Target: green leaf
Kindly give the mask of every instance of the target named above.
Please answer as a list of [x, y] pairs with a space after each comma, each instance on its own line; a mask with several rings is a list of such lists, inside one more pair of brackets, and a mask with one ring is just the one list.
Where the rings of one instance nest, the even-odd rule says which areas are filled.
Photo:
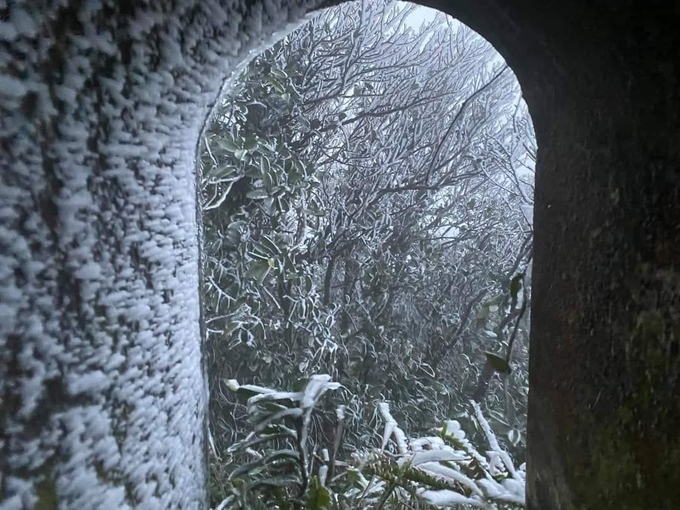
[[243, 149], [247, 150], [251, 150], [257, 147], [258, 143], [257, 138], [253, 135], [250, 135], [246, 136], [243, 142]]
[[269, 258], [268, 254], [263, 253], [261, 246], [254, 242], [251, 250], [246, 253], [252, 258], [263, 261], [267, 261]]
[[287, 408], [277, 412], [270, 414], [259, 416], [254, 425], [254, 432], [260, 432], [263, 430], [273, 422], [281, 421], [288, 418], [299, 419], [303, 414], [303, 409], [295, 407], [296, 408]]
[[268, 197], [264, 199], [264, 204], [265, 210], [268, 214], [272, 214], [273, 212], [273, 201], [274, 201], [273, 197]]
[[226, 386], [229, 390], [235, 393], [241, 398], [245, 400], [253, 396], [263, 393], [250, 385], [239, 385], [236, 380], [231, 380], [223, 379]]
[[251, 263], [248, 271], [246, 275], [247, 278], [256, 280], [258, 284], [262, 284], [270, 270], [269, 262], [265, 260], [259, 260]]
[[279, 81], [273, 78], [269, 80], [269, 81], [277, 92], [281, 94], [284, 94], [285, 90], [285, 86]]
[[304, 117], [300, 115], [297, 119], [300, 125], [305, 132], [309, 131], [311, 129], [311, 125], [309, 121]]
[[239, 173], [237, 168], [232, 165], [228, 164], [222, 166], [215, 170], [210, 172], [210, 175], [216, 178], [227, 180], [238, 180], [241, 176]]
[[495, 371], [501, 373], [508, 374], [511, 372], [511, 368], [507, 361], [502, 357], [496, 354], [489, 352], [484, 352], [487, 360]]
[[305, 275], [303, 279], [303, 288], [306, 293], [310, 292], [313, 286], [313, 281], [311, 277], [307, 275]]
[[276, 243], [276, 242], [272, 240], [269, 236], [263, 235], [260, 240], [260, 242], [264, 250], [271, 255], [276, 256], [281, 255], [283, 252]]
[[287, 79], [288, 75], [284, 71], [274, 67], [272, 67], [271, 71], [274, 76], [280, 79]]
[[233, 152], [235, 158], [241, 161], [243, 161], [248, 153], [248, 150], [238, 149]]
[[262, 156], [260, 160], [260, 169], [263, 176], [268, 176], [269, 172], [270, 172], [271, 166], [269, 161], [267, 157]]
[[270, 196], [269, 195], [269, 194], [266, 190], [258, 188], [250, 191], [246, 193], [246, 197], [253, 200], [257, 200], [264, 199]]
[[225, 240], [229, 246], [237, 246], [240, 242], [242, 238], [241, 230], [246, 227], [246, 223], [242, 221], [238, 221], [231, 223], [225, 232]]
[[229, 152], [234, 152], [239, 149], [239, 148], [234, 141], [226, 138], [218, 138], [216, 141], [217, 145]]
[[231, 473], [230, 478], [235, 478], [243, 474], [248, 473], [258, 467], [270, 465], [273, 461], [282, 460], [287, 461], [295, 465], [298, 463], [299, 455], [297, 451], [288, 449], [283, 450], [278, 450], [274, 452], [253, 461], [241, 465]]
[[285, 432], [256, 436], [253, 438], [241, 441], [231, 446], [227, 449], [227, 453], [231, 454], [237, 452], [244, 451], [249, 448], [260, 445], [264, 443], [288, 440], [294, 440], [297, 438], [296, 434], [292, 434], [288, 432], [284, 431]]
[[280, 197], [276, 197], [277, 205], [280, 212], [285, 213], [289, 211], [290, 209], [290, 205], [288, 201], [289, 200], [283, 199]]
[[307, 496], [307, 510], [325, 510], [331, 507], [331, 498], [329, 490], [321, 484], [316, 476], [312, 479]]
[[248, 165], [245, 169], [244, 174], [252, 179], [257, 180], [261, 178], [262, 174], [259, 167], [252, 165]]

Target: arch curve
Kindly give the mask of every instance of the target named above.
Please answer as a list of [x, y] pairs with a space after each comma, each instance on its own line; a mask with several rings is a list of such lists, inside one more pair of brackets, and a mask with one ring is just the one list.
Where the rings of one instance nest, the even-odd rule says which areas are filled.
[[[0, 8], [0, 111], [0, 247], [0, 345], [2, 482], [0, 500], [8, 508], [129, 508], [204, 508], [204, 427], [206, 392], [201, 367], [194, 161], [197, 137], [224, 81], [249, 52], [314, 9], [330, 5], [319, 0], [153, 0], [146, 2], [17, 0]], [[680, 498], [680, 402], [680, 302], [680, 194], [678, 136], [680, 129], [680, 35], [674, 31], [680, 15], [671, 3], [653, 0], [644, 5], [599, 1], [487, 0], [424, 0], [420, 3], [456, 16], [494, 44], [512, 66], [522, 86], [534, 120], [539, 149], [536, 190], [534, 293], [529, 431], [529, 507], [534, 510], [590, 508], [607, 509], [671, 508]]]

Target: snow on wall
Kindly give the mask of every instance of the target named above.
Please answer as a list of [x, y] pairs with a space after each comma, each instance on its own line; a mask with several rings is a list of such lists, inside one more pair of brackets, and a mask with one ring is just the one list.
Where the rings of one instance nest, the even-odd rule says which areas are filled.
[[152, 0], [145, 2], [110, 0], [0, 0], [0, 66], [0, 406], [4, 411], [0, 434], [0, 508], [102, 508], [186, 509], [206, 507], [204, 429], [206, 389], [202, 368], [199, 327], [198, 256], [195, 191], [195, 154], [199, 132], [223, 82], [240, 62], [275, 29], [289, 29], [318, 0], [263, 0]]

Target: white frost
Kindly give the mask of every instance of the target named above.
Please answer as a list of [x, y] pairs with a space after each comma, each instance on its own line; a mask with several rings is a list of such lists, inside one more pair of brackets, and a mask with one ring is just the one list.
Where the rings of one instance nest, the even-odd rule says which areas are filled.
[[465, 496], [456, 492], [448, 490], [424, 490], [418, 494], [429, 504], [441, 507], [449, 507], [455, 505], [469, 505], [477, 508], [481, 508], [491, 510], [493, 507], [481, 500]]
[[2, 95], [14, 98], [21, 98], [27, 93], [27, 89], [23, 81], [20, 80], [6, 74], [0, 74], [0, 95]]
[[396, 421], [392, 416], [390, 412], [388, 403], [384, 402], [379, 402], [378, 407], [379, 411], [385, 423], [385, 427], [381, 449], [385, 448], [390, 438], [393, 436], [398, 450], [400, 454], [406, 454], [409, 450], [407, 437], [404, 432], [398, 425]]

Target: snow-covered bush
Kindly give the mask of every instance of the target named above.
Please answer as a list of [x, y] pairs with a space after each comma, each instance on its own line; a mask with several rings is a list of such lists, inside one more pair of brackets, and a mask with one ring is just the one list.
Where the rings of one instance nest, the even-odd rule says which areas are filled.
[[335, 429], [330, 444], [323, 444], [310, 430], [311, 417], [325, 393], [341, 387], [327, 375], [315, 375], [299, 384], [298, 391], [279, 391], [255, 385], [240, 385], [237, 381], [229, 380], [228, 387], [245, 400], [251, 431], [225, 452], [213, 451], [213, 489], [223, 497], [216, 510], [231, 508], [254, 509], [262, 508], [320, 510], [324, 509], [403, 508], [463, 508], [501, 509], [524, 508], [525, 467], [516, 468], [509, 454], [501, 447], [477, 403], [471, 402], [472, 413], [488, 444], [484, 454], [467, 438], [458, 421], [449, 420], [427, 437], [408, 437], [391, 414], [388, 402], [378, 402], [377, 409], [384, 425], [382, 444], [364, 444], [347, 458], [339, 458], [345, 409], [337, 408]]
[[[347, 405], [344, 444], [358, 446], [374, 433], [375, 400], [390, 402], [392, 413], [406, 432], [415, 435], [465, 411], [470, 398], [482, 403], [490, 423], [520, 462], [525, 448], [529, 314], [520, 314], [517, 286], [531, 259], [532, 235], [523, 211], [532, 203], [530, 171], [533, 146], [531, 123], [515, 79], [489, 43], [441, 13], [420, 24], [412, 21], [422, 14], [414, 6], [371, 0], [330, 9], [253, 60], [237, 80], [206, 129], [201, 157], [204, 234], [204, 308], [212, 435], [217, 448], [224, 449], [245, 431], [245, 409], [225, 385], [225, 379], [247, 380], [268, 387], [290, 388], [296, 379], [326, 372], [346, 388], [314, 425], [331, 433], [334, 405]], [[531, 287], [528, 275], [521, 287]]]

